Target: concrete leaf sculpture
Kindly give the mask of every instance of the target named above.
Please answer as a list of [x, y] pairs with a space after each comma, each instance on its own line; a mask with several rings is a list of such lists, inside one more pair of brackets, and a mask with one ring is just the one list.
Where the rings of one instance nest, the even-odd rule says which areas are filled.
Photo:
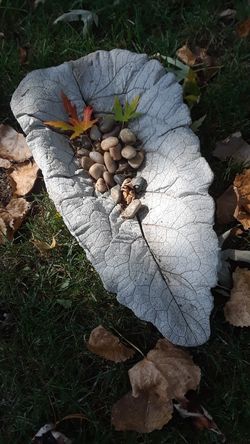
[[[98, 51], [76, 61], [68, 62], [56, 67], [34, 71], [27, 75], [14, 93], [11, 104], [13, 112], [27, 136], [27, 141], [35, 160], [41, 169], [49, 193], [70, 231], [85, 250], [88, 258], [100, 275], [106, 289], [116, 294], [119, 301], [134, 311], [139, 318], [151, 322], [173, 343], [186, 346], [194, 346], [204, 343], [210, 335], [209, 318], [212, 307], [210, 288], [216, 284], [218, 250], [216, 236], [212, 229], [214, 210], [214, 204], [207, 191], [212, 179], [212, 173], [204, 158], [200, 155], [198, 139], [189, 128], [190, 120], [189, 112], [182, 100], [182, 88], [176, 81], [174, 75], [166, 72], [163, 66], [156, 60], [149, 60], [145, 54], [137, 54], [124, 50], [115, 49], [111, 51]], [[148, 186], [142, 201], [149, 211], [135, 219], [125, 220], [120, 216], [119, 205], [115, 205], [111, 198], [106, 196], [96, 197], [92, 181], [88, 174], [79, 169], [67, 138], [45, 127], [42, 122], [46, 120], [64, 120], [66, 116], [61, 101], [62, 90], [76, 106], [79, 114], [85, 104], [93, 106], [95, 112], [110, 113], [116, 95], [123, 104], [125, 100], [131, 101], [137, 94], [141, 96], [138, 109], [144, 115], [128, 124], [143, 143], [146, 154], [146, 161], [140, 173], [147, 181]]]

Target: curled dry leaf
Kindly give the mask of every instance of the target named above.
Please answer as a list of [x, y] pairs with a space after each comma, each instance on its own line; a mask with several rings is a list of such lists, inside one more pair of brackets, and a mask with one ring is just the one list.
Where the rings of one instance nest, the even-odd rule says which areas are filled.
[[200, 405], [199, 401], [196, 399], [197, 397], [194, 393], [191, 399], [184, 398], [181, 402], [174, 404], [174, 406], [178, 412], [183, 418], [187, 418], [191, 419], [193, 424], [197, 429], [202, 430], [206, 429], [211, 431], [215, 433], [220, 436], [223, 443], [225, 442], [225, 437], [223, 433], [219, 429], [212, 417], [202, 405]]
[[133, 430], [148, 433], [156, 429], [161, 429], [171, 419], [173, 407], [172, 399], [182, 400], [188, 390], [196, 389], [200, 381], [200, 369], [193, 362], [192, 358], [189, 353], [173, 345], [165, 339], [160, 339], [157, 343], [154, 349], [149, 352], [145, 358], [134, 366], [129, 371], [129, 375], [132, 391], [119, 400], [113, 407], [112, 414], [112, 422], [117, 430]]
[[168, 396], [172, 399], [181, 399], [188, 390], [195, 390], [198, 386], [200, 382], [201, 374], [200, 368], [194, 364], [192, 357], [188, 352], [175, 346], [165, 339], [160, 339], [157, 343], [154, 349], [153, 349], [147, 354], [147, 358], [152, 361], [168, 382]]
[[26, 142], [25, 138], [22, 134], [18, 133], [11, 127], [7, 125], [1, 124], [0, 127], [0, 157], [9, 160], [19, 162], [23, 162], [27, 160], [33, 156]]
[[234, 213], [234, 217], [242, 224], [245, 230], [250, 229], [250, 169], [246, 169], [242, 174], [237, 175], [234, 181], [234, 190], [236, 195], [237, 201], [237, 205]]
[[[14, 233], [20, 226], [22, 222], [29, 210], [30, 204], [23, 198], [12, 198], [11, 200], [5, 208], [0, 208], [0, 221], [1, 219], [0, 229], [2, 233], [2, 238], [0, 235], [0, 243], [3, 243], [4, 239], [4, 234], [10, 240], [12, 240]], [[2, 228], [4, 223], [5, 229]]]
[[237, 26], [237, 32], [239, 36], [239, 37], [244, 38], [248, 37], [248, 36], [250, 32], [250, 16], [249, 18], [242, 22]]
[[196, 55], [190, 50], [186, 44], [184, 45], [176, 51], [176, 54], [177, 56], [181, 61], [189, 66], [193, 66], [195, 64], [196, 60]]
[[0, 168], [2, 168], [9, 169], [12, 165], [10, 161], [6, 159], [0, 158]]
[[53, 237], [52, 240], [51, 244], [48, 243], [40, 240], [33, 239], [32, 242], [35, 246], [42, 254], [47, 253], [51, 250], [55, 248], [57, 245], [55, 237]]
[[234, 214], [237, 204], [237, 199], [236, 194], [232, 185], [231, 184], [224, 192], [216, 201], [216, 212], [217, 222], [220, 224], [227, 224], [233, 221], [234, 219]]
[[163, 400], [157, 396], [154, 392], [143, 392], [139, 394], [137, 398], [133, 397], [131, 392], [129, 392], [113, 405], [112, 412], [111, 421], [117, 431], [135, 431], [139, 433], [149, 433], [155, 430], [161, 430], [163, 426], [169, 422], [172, 416], [173, 408], [172, 402], [170, 401]]
[[215, 151], [213, 151], [213, 155], [223, 161], [229, 158], [233, 159], [237, 162], [250, 162], [250, 146], [242, 137], [241, 132], [236, 132], [229, 136], [225, 139], [216, 143]]
[[14, 171], [10, 174], [10, 176], [13, 180], [15, 183], [15, 188], [14, 195], [17, 196], [23, 196], [29, 193], [32, 189], [36, 181], [39, 169], [38, 165], [34, 162], [27, 162], [20, 164], [15, 166], [15, 167]]
[[125, 361], [130, 358], [134, 355], [135, 351], [127, 347], [120, 342], [119, 338], [107, 331], [103, 326], [100, 325], [94, 329], [91, 333], [87, 345], [88, 349], [92, 352], [108, 360], [116, 362], [121, 362]]
[[231, 324], [237, 327], [250, 327], [250, 270], [243, 268], [239, 268], [238, 266], [233, 274], [233, 288], [231, 292], [230, 300], [226, 304], [224, 308], [224, 314], [227, 321]]

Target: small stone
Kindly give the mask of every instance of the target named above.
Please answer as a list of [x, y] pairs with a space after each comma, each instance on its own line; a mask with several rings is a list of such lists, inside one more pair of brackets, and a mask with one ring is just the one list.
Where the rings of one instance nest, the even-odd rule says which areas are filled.
[[115, 184], [113, 177], [113, 175], [107, 171], [104, 171], [103, 175], [103, 179], [104, 179], [106, 183], [109, 188], [113, 187]]
[[137, 152], [135, 148], [129, 145], [127, 145], [122, 149], [121, 153], [122, 157], [128, 160], [132, 159], [136, 156]]
[[147, 186], [147, 181], [143, 178], [144, 177], [138, 176], [131, 179], [131, 183], [134, 188], [137, 191], [135, 192], [140, 192], [145, 190]]
[[95, 186], [96, 191], [101, 192], [99, 193], [103, 193], [107, 191], [107, 186], [103, 178], [99, 178], [96, 183]]
[[97, 180], [101, 177], [102, 177], [105, 170], [105, 166], [101, 164], [97, 163], [95, 163], [95, 164], [91, 166], [89, 170], [89, 174], [96, 180]]
[[129, 165], [133, 168], [138, 169], [141, 165], [143, 163], [144, 157], [144, 151], [141, 150], [137, 152], [136, 156], [132, 159], [128, 160]]
[[102, 133], [106, 133], [110, 132], [113, 128], [115, 124], [115, 123], [114, 119], [110, 117], [104, 117], [99, 126], [99, 128]]
[[118, 168], [117, 168], [116, 172], [121, 173], [125, 172], [129, 167], [129, 166], [128, 162], [124, 159], [121, 159], [118, 164]]
[[93, 151], [89, 153], [89, 156], [95, 163], [104, 164], [104, 159], [103, 155], [96, 151]]
[[127, 128], [125, 128], [121, 130], [119, 136], [123, 143], [128, 144], [132, 144], [136, 142], [136, 137], [133, 132], [129, 129]]
[[121, 195], [122, 197], [120, 185], [117, 185], [111, 188], [111, 196], [113, 200], [115, 203], [116, 204], [120, 203], [121, 201]]
[[90, 136], [91, 140], [96, 141], [100, 140], [101, 138], [101, 133], [98, 127], [96, 126], [98, 125], [93, 125], [90, 130]]
[[106, 167], [108, 171], [108, 172], [113, 173], [115, 172], [117, 168], [117, 164], [116, 163], [112, 158], [109, 152], [105, 152], [104, 155], [104, 162]]
[[91, 141], [87, 135], [82, 135], [81, 138], [81, 147], [83, 148], [87, 148], [85, 149], [91, 148], [92, 144], [91, 145]]
[[110, 154], [113, 159], [119, 161], [117, 160], [121, 160], [122, 156], [121, 155], [121, 146], [119, 143], [118, 145], [110, 148], [109, 150]]
[[88, 149], [83, 148], [79, 148], [78, 150], [77, 148], [77, 156], [80, 157], [85, 156], [89, 157], [89, 153], [90, 153]]
[[94, 161], [87, 156], [82, 156], [80, 159], [80, 163], [82, 167], [84, 170], [88, 171], [93, 164], [94, 166]]
[[122, 185], [123, 181], [124, 181], [124, 177], [123, 175], [115, 174], [113, 177], [114, 180], [116, 184]]
[[101, 141], [101, 148], [105, 151], [107, 151], [111, 148], [109, 147], [117, 146], [119, 142], [118, 138], [116, 137], [109, 137]]
[[136, 215], [140, 208], [141, 208], [142, 204], [140, 200], [141, 199], [134, 199], [126, 208], [123, 212], [122, 215], [122, 217], [127, 219], [131, 219]]
[[113, 129], [113, 130], [107, 133], [103, 134], [103, 140], [109, 137], [115, 136], [116, 138], [119, 134], [121, 129], [121, 125], [116, 125]]

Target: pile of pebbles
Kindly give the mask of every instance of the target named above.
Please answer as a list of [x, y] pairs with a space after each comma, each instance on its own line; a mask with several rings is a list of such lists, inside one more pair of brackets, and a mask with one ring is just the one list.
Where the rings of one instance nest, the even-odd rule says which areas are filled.
[[90, 130], [88, 135], [83, 135], [79, 143], [76, 148], [76, 154], [83, 169], [88, 172], [95, 184], [95, 190], [97, 195], [102, 194], [110, 190], [110, 194], [115, 203], [121, 205], [122, 213], [122, 217], [129, 219], [133, 218], [137, 213], [142, 205], [138, 195], [146, 189], [146, 180], [142, 177], [136, 177], [137, 171], [143, 163], [145, 155], [145, 151], [141, 148], [141, 144], [132, 131], [127, 128], [123, 128], [110, 117], [105, 117], [98, 120], [98, 125], [94, 125]]

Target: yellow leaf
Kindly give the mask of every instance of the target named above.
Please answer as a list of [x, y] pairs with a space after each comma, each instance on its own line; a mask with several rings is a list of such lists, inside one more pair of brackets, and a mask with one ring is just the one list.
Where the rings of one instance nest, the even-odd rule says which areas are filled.
[[55, 237], [53, 236], [51, 244], [49, 244], [46, 242], [34, 239], [33, 238], [32, 242], [38, 250], [42, 253], [46, 253], [50, 250], [54, 249], [57, 245]]

